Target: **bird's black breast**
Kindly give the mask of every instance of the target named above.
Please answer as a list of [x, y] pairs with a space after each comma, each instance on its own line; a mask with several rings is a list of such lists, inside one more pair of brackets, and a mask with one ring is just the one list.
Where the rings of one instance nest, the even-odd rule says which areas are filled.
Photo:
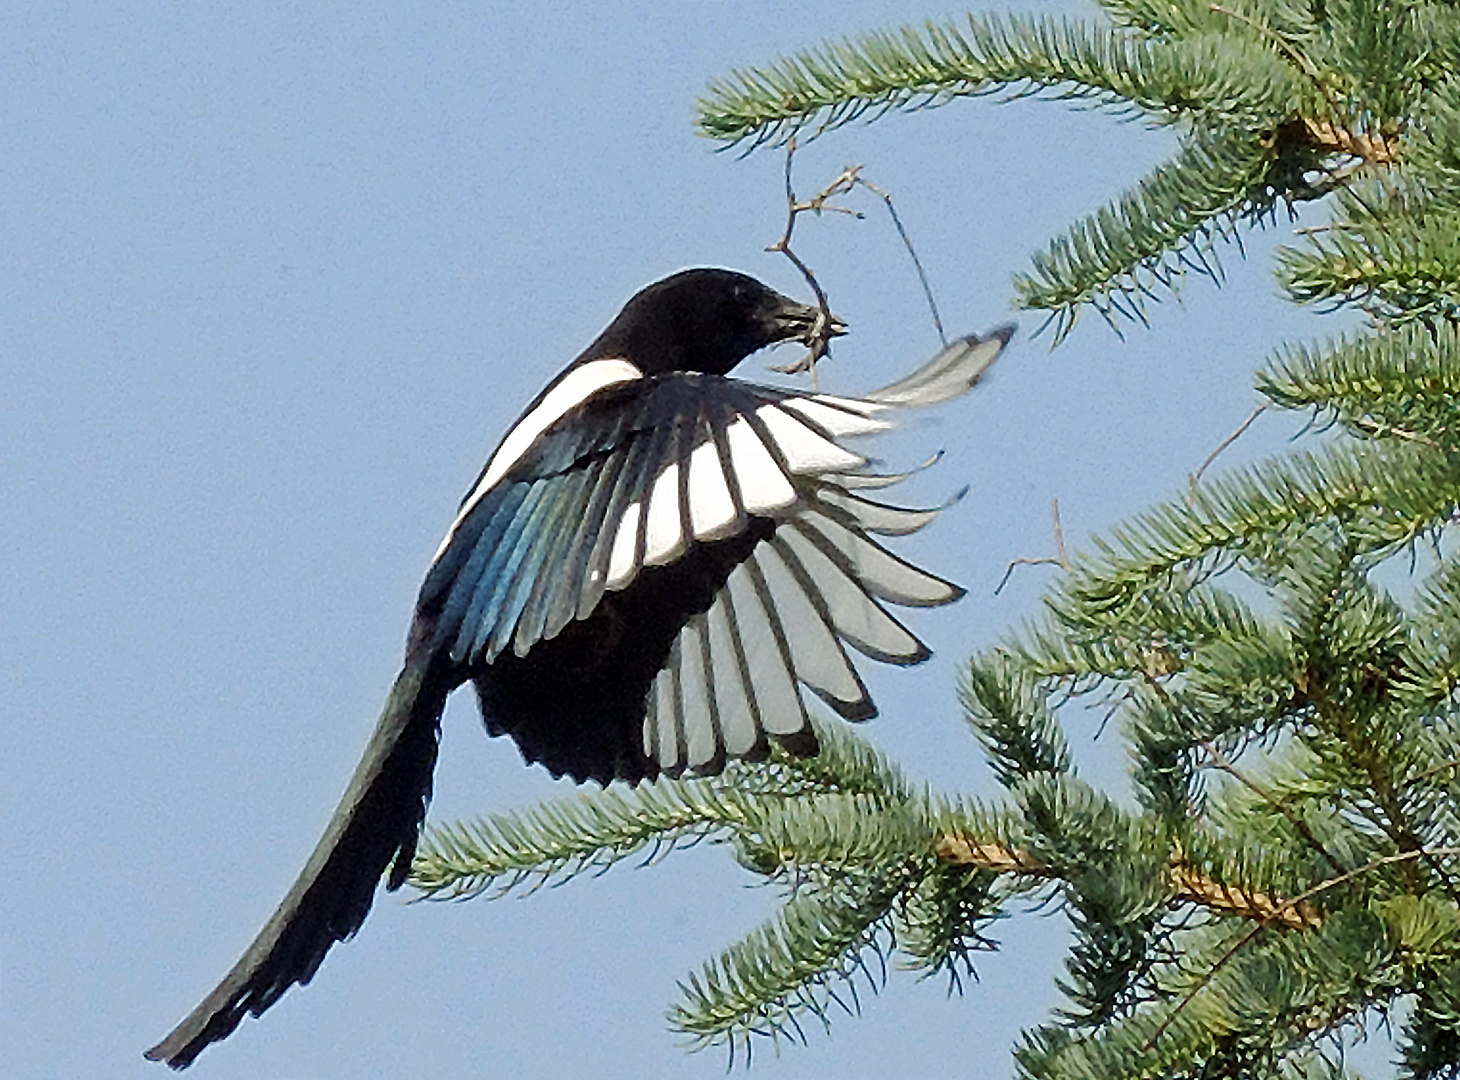
[[635, 782], [658, 775], [658, 767], [643, 749], [643, 723], [650, 684], [666, 662], [672, 644], [690, 618], [707, 611], [733, 569], [774, 531], [774, 521], [754, 517], [745, 532], [727, 540], [697, 545], [672, 564], [646, 568], [626, 590], [606, 593], [591, 617], [570, 623], [557, 637], [537, 642], [525, 657], [508, 650], [471, 672], [486, 725], [491, 735], [511, 734], [527, 761], [541, 763], [554, 774], [607, 783], [615, 778]]

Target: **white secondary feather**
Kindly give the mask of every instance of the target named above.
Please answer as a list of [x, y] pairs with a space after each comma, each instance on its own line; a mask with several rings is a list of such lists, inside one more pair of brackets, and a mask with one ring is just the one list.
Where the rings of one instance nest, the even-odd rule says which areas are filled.
[[706, 615], [709, 649], [714, 665], [714, 688], [718, 705], [724, 751], [733, 758], [743, 756], [753, 749], [759, 738], [754, 712], [747, 694], [744, 678], [753, 677], [742, 671], [740, 651], [728, 618], [723, 590]]
[[856, 497], [838, 486], [827, 484], [818, 489], [818, 497], [821, 502], [850, 514], [862, 529], [868, 532], [894, 536], [907, 535], [919, 530], [937, 518], [942, 509], [908, 509], [890, 506]]
[[747, 420], [742, 417], [735, 420], [726, 430], [732, 469], [744, 508], [751, 513], [762, 513], [783, 509], [796, 502], [797, 494], [789, 479], [753, 430]]
[[842, 448], [773, 403], [757, 409], [756, 413], [792, 473], [800, 475], [827, 472], [842, 472], [857, 468], [867, 463], [865, 459]]
[[960, 589], [905, 562], [847, 526], [817, 511], [808, 510], [799, 515], [794, 528], [810, 537], [811, 530], [821, 537], [821, 545], [836, 549], [866, 590], [883, 599], [904, 606], [935, 606], [949, 603], [962, 594]]
[[797, 677], [808, 685], [840, 702], [851, 704], [861, 700], [863, 693], [858, 680], [823, 613], [819, 610], [778, 549], [776, 541], [758, 548], [751, 558], [760, 570], [772, 607], [792, 650]]
[[838, 636], [869, 657], [886, 662], [906, 663], [926, 654], [920, 642], [877, 604], [865, 590], [863, 584], [850, 577], [806, 537], [793, 529], [778, 530], [771, 542], [771, 548], [781, 547], [798, 561], [810, 578]]
[[638, 537], [642, 503], [635, 501], [628, 506], [620, 522], [611, 551], [606, 585], [607, 589], [617, 589], [628, 583], [637, 571]]
[[686, 550], [687, 545], [682, 520], [679, 495], [679, 464], [672, 462], [657, 478], [652, 488], [646, 520], [644, 565], [661, 565], [671, 562]]
[[689, 501], [692, 529], [696, 538], [705, 541], [717, 539], [732, 533], [737, 520], [736, 506], [724, 475], [716, 443], [707, 440], [692, 451], [689, 464]]
[[645, 731], [645, 754], [657, 762], [664, 771], [673, 772], [678, 762], [678, 705], [676, 692], [678, 644], [676, 644], [665, 667], [658, 672], [649, 696], [652, 706], [647, 719]]
[[682, 702], [681, 721], [685, 727], [687, 765], [692, 769], [702, 767], [717, 757], [718, 743], [714, 720], [717, 709], [711, 691], [710, 676], [706, 666], [707, 660], [702, 617], [694, 617], [686, 624], [680, 635], [679, 665]]
[[733, 618], [745, 655], [746, 663], [755, 680], [751, 687], [759, 723], [771, 734], [789, 735], [801, 731], [807, 723], [804, 705], [771, 618], [766, 612], [749, 563], [743, 563], [731, 573], [721, 599], [727, 602], [727, 615]]
[[787, 398], [781, 405], [818, 425], [832, 437], [841, 437], [867, 435], [889, 430], [892, 425], [867, 414], [880, 409], [866, 411], [849, 408], [841, 404], [831, 404], [835, 399], [820, 396]]

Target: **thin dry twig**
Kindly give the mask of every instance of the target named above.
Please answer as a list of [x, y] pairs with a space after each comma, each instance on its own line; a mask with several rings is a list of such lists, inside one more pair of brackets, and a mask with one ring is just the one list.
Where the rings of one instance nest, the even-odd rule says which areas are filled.
[[1073, 567], [1068, 557], [1062, 527], [1058, 499], [1051, 499], [1052, 527], [1056, 551], [1055, 556], [1033, 557], [1019, 557], [1010, 561], [1003, 576], [994, 591], [994, 595], [998, 595], [1010, 579], [1016, 566], [1055, 565], [1069, 572]]
[[1232, 776], [1287, 819], [1299, 835], [1326, 861], [1336, 874], [1346, 873], [1347, 869], [1324, 847], [1305, 822], [1273, 795], [1241, 772], [1220, 750], [1207, 740], [1202, 740], [1200, 744], [1210, 757], [1216, 767]]
[[933, 322], [942, 344], [946, 346], [948, 341], [932, 290], [923, 266], [910, 237], [897, 213], [891, 195], [876, 185], [858, 175], [854, 175], [854, 182], [866, 188], [883, 200], [893, 223], [913, 263], [925, 296]]
[[768, 252], [784, 254], [791, 262], [813, 290], [820, 313], [820, 322], [812, 329], [812, 343], [806, 356], [791, 364], [772, 366], [772, 370], [789, 374], [809, 371], [815, 386], [815, 364], [827, 354], [835, 318], [830, 311], [826, 295], [809, 266], [790, 246], [798, 215], [806, 213], [820, 214], [824, 212], [840, 213], [860, 220], [866, 217], [862, 212], [833, 202], [836, 197], [847, 194], [859, 187], [865, 188], [882, 200], [917, 273], [935, 328], [943, 345], [947, 345], [947, 338], [929, 280], [911, 239], [888, 192], [861, 176], [862, 165], [849, 165], [816, 195], [805, 201], [797, 200], [793, 184], [793, 164], [798, 142], [793, 138], [788, 141], [784, 173], [787, 214], [786, 224], [781, 238], [766, 248]]
[[1265, 403], [1253, 409], [1249, 416], [1209, 454], [1189, 477], [1189, 485], [1193, 494], [1204, 473], [1224, 451], [1243, 435], [1246, 431], [1268, 407]]
[[798, 202], [793, 183], [793, 166], [796, 142], [794, 137], [788, 142], [784, 174], [785, 191], [788, 209], [785, 227], [781, 238], [767, 247], [766, 251], [785, 255], [801, 274], [815, 295], [819, 312], [818, 319], [810, 334], [810, 344], [806, 355], [792, 364], [772, 366], [772, 370], [788, 374], [810, 371], [814, 388], [816, 384], [815, 363], [827, 354], [837, 321], [830, 311], [827, 296], [810, 268], [791, 247], [791, 241], [798, 216], [803, 213], [830, 211], [862, 217], [858, 212], [830, 203], [831, 198], [851, 190], [855, 177], [853, 170], [847, 169], [808, 202]]

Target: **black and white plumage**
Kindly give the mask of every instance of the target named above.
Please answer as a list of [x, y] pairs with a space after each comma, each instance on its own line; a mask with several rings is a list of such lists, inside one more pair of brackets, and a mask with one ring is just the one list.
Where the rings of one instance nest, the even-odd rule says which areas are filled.
[[899, 408], [936, 404], [971, 388], [1008, 340], [1010, 330], [955, 341], [909, 378], [858, 399], [770, 388], [726, 377], [739, 361], [764, 346], [841, 332], [841, 325], [737, 272], [701, 269], [682, 272], [640, 291], [597, 339], [532, 402], [495, 451], [450, 526], [421, 588], [404, 663], [370, 744], [325, 834], [284, 902], [222, 983], [148, 1057], [181, 1069], [250, 1014], [259, 1015], [293, 984], [309, 981], [330, 946], [360, 928], [383, 873], [391, 890], [405, 881], [430, 792], [441, 712], [451, 691], [472, 681], [489, 732], [513, 736], [525, 759], [579, 780], [638, 782], [661, 774], [714, 773], [729, 759], [761, 757], [772, 740], [801, 755], [816, 752], [801, 686], [851, 721], [876, 714], [849, 651], [892, 664], [916, 664], [930, 653], [887, 608], [951, 603], [963, 590], [894, 556], [878, 538], [916, 532], [938, 513], [885, 506], [866, 494], [900, 478], [875, 474], [843, 440], [876, 434]]

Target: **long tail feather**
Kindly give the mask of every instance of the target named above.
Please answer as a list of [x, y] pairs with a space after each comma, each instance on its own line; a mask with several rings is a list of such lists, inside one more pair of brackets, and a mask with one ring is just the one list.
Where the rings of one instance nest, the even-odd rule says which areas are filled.
[[292, 985], [308, 983], [331, 945], [351, 937], [364, 922], [381, 876], [390, 867], [387, 888], [395, 889], [406, 880], [429, 795], [442, 709], [451, 687], [421, 661], [408, 659], [388, 698], [377, 728], [336, 812], [296, 882], [260, 933], [224, 979], [164, 1040], [146, 1052], [146, 1057], [182, 1069], [210, 1044], [229, 1036], [247, 1012], [259, 1016]]

